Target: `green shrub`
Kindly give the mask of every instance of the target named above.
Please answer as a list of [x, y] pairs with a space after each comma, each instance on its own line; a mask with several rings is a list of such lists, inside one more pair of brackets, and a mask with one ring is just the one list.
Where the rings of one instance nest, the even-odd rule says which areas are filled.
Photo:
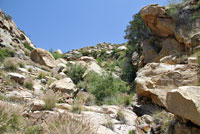
[[52, 110], [55, 106], [56, 102], [57, 103], [59, 99], [59, 94], [58, 93], [54, 93], [54, 91], [50, 90], [48, 90], [44, 95], [42, 98], [42, 99], [45, 103], [45, 109], [48, 110]]
[[5, 61], [4, 64], [4, 69], [7, 71], [16, 72], [18, 68], [17, 64], [16, 63], [15, 64], [13, 60], [9, 59]]
[[0, 49], [0, 62], [5, 61], [3, 60], [7, 57], [14, 57], [14, 51], [8, 50], [10, 49], [4, 48], [6, 49]]
[[113, 104], [121, 103], [120, 96], [121, 93], [127, 92], [131, 89], [127, 86], [127, 83], [117, 78], [115, 78], [111, 75], [113, 74], [106, 74], [100, 75], [91, 72], [91, 73], [88, 74], [86, 79], [87, 79], [88, 86], [87, 87], [87, 91], [88, 91], [96, 97], [96, 100], [97, 104], [101, 104], [99, 105], [106, 103], [110, 104], [115, 103]]
[[24, 82], [24, 87], [30, 90], [33, 90], [33, 85], [32, 80], [28, 80]]
[[114, 125], [112, 121], [108, 121], [103, 124], [103, 125], [108, 128], [112, 130], [113, 132], [114, 128]]
[[28, 42], [24, 42], [23, 44], [25, 48], [31, 51], [33, 50], [33, 49]]
[[82, 108], [82, 104], [80, 104], [76, 102], [74, 102], [72, 106], [71, 112], [78, 114], [81, 114]]
[[46, 77], [48, 75], [44, 73], [39, 73], [37, 77], [38, 79], [42, 79]]
[[62, 54], [60, 54], [56, 52], [52, 52], [54, 53], [51, 53], [55, 59], [56, 60], [59, 58], [63, 58], [65, 56]]
[[117, 115], [116, 119], [120, 121], [121, 123], [126, 124], [127, 120], [126, 120], [124, 115], [122, 111], [120, 109], [117, 113]]
[[129, 131], [129, 134], [135, 134], [137, 133], [133, 130]]
[[41, 130], [42, 130], [40, 126], [38, 125], [34, 125], [32, 126], [28, 126], [25, 131], [25, 134], [41, 134]]
[[68, 67], [69, 67], [67, 72], [66, 73], [67, 76], [70, 77], [75, 84], [78, 84], [79, 81], [83, 81], [83, 74], [85, 73], [86, 69], [86, 68], [80, 65], [75, 65], [77, 64], [73, 65], [68, 65]]
[[24, 63], [21, 62], [19, 63], [18, 64], [20, 68], [24, 68], [25, 67]]

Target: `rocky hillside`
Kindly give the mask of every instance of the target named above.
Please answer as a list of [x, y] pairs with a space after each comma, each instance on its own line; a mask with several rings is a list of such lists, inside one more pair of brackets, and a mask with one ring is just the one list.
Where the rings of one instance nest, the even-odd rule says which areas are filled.
[[[60, 50], [52, 51], [54, 50], [47, 51], [41, 48], [37, 48], [25, 34], [24, 32], [18, 29], [11, 16], [7, 15], [0, 10], [0, 119], [0, 133], [3, 134], [92, 134], [200, 134], [200, 104], [199, 96], [200, 92], [199, 81], [199, 61], [198, 59], [200, 39], [199, 18], [200, 6], [199, 2], [193, 1], [165, 7], [157, 5], [150, 5], [142, 8], [140, 12], [134, 19], [126, 31], [129, 42], [122, 44], [100, 43], [95, 46], [91, 46], [74, 50], [64, 53]], [[132, 28], [132, 25], [137, 26]], [[134, 31], [129, 32], [130, 29]]]

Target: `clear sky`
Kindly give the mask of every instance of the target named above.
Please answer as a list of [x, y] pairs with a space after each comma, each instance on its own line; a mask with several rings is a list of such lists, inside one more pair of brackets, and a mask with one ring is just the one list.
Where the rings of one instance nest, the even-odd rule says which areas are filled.
[[166, 5], [168, 0], [0, 0], [0, 8], [6, 13], [12, 16], [18, 27], [26, 33], [31, 39], [34, 44], [38, 47], [48, 50], [51, 48], [55, 49], [60, 49], [65, 52], [70, 50], [79, 48], [87, 46], [91, 46], [101, 42], [118, 43], [123, 43], [127, 41], [123, 39], [125, 34], [124, 31], [129, 21], [132, 20], [132, 15], [136, 13], [143, 7], [146, 5], [157, 3], [161, 5]]

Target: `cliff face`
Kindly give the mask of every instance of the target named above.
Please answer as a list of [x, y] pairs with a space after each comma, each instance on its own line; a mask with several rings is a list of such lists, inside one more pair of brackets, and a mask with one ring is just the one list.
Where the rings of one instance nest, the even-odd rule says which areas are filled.
[[33, 43], [31, 41], [25, 34], [24, 32], [18, 29], [11, 16], [7, 15], [0, 10], [0, 38], [1, 36], [0, 45], [2, 47], [11, 47], [9, 48], [14, 49], [14, 47], [24, 47], [23, 44], [24, 43], [26, 42], [29, 46], [33, 48], [35, 47]]
[[[146, 24], [151, 30], [154, 36], [159, 42], [160, 43], [155, 43], [154, 39], [148, 39], [150, 40], [144, 42], [143, 45], [145, 59], [144, 61], [145, 63], [154, 62], [159, 62], [160, 59], [165, 56], [175, 53], [171, 51], [176, 51], [176, 54], [182, 54], [187, 51], [191, 48], [195, 47], [200, 43], [199, 39], [200, 33], [200, 18], [199, 13], [200, 13], [199, 9], [198, 4], [193, 2], [194, 3], [189, 3], [180, 5], [176, 5], [169, 7], [162, 7], [158, 5], [150, 5], [145, 7], [141, 9], [140, 13], [142, 18]], [[151, 52], [147, 50], [149, 50], [150, 48]]]
[[173, 129], [168, 128], [168, 133], [172, 133], [179, 134], [183, 133], [192, 134], [196, 134], [200, 132], [199, 125], [200, 127], [199, 120], [200, 110], [199, 104], [200, 104], [198, 95], [199, 89], [199, 67], [198, 62], [199, 54], [198, 56], [199, 50], [193, 49], [200, 45], [200, 7], [199, 3], [195, 2], [190, 2], [177, 5], [172, 5], [167, 7], [163, 7], [156, 4], [147, 6], [141, 9], [140, 13], [143, 20], [147, 26], [151, 29], [153, 36], [146, 40], [142, 43], [144, 59], [144, 63], [147, 64], [137, 72], [137, 76], [135, 80], [136, 84], [136, 91], [137, 95], [145, 97], [150, 98], [153, 103], [159, 105], [163, 107], [168, 111], [176, 115], [175, 122], [172, 123]]

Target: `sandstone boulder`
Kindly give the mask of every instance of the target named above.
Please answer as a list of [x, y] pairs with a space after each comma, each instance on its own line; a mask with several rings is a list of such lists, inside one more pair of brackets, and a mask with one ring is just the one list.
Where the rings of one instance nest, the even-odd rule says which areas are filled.
[[167, 109], [171, 112], [178, 116], [183, 118], [184, 119], [190, 120], [190, 121], [199, 126], [200, 126], [200, 87], [198, 86], [183, 86], [171, 91], [167, 93], [167, 98], [166, 103], [167, 101]]
[[17, 82], [21, 84], [23, 84], [25, 80], [25, 79], [24, 75], [23, 75], [16, 73], [10, 73], [7, 75], [11, 78], [9, 79], [12, 79]]
[[166, 98], [167, 92], [172, 91], [170, 90], [176, 89], [180, 86], [188, 86], [197, 85], [198, 81], [197, 70], [196, 66], [184, 65], [179, 64], [173, 65], [166, 64], [162, 63], [149, 63], [144, 67], [137, 72], [137, 76], [135, 80], [136, 82], [136, 93], [140, 96], [145, 96], [151, 98], [155, 103], [166, 107]]
[[70, 96], [73, 97], [74, 93], [78, 90], [77, 89], [75, 85], [71, 79], [69, 78], [63, 78], [65, 79], [58, 80], [52, 83], [52, 84], [48, 87], [57, 91], [60, 91], [66, 93]]
[[152, 5], [150, 5], [145, 7], [141, 9], [140, 13], [142, 18], [146, 24], [152, 31], [155, 35], [162, 37], [167, 37], [174, 34], [172, 25], [168, 25], [171, 24], [173, 24], [173, 20], [168, 16], [167, 17], [166, 12], [164, 8], [163, 7], [156, 4]]
[[102, 75], [103, 71], [104, 72], [106, 71], [100, 67], [96, 62], [89, 62], [88, 64], [87, 62], [86, 70], [83, 76], [85, 77], [89, 72], [94, 72], [100, 75]]
[[49, 52], [45, 50], [40, 48], [37, 48], [35, 49], [31, 52], [30, 57], [33, 61], [42, 65], [44, 65], [51, 68], [55, 67], [55, 60], [53, 56]]

